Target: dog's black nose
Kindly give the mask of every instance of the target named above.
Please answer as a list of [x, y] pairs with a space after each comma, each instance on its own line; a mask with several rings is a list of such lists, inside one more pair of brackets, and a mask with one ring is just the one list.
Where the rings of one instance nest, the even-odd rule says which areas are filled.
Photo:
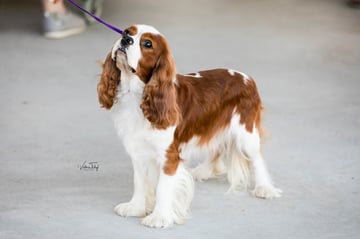
[[121, 40], [121, 45], [124, 47], [126, 47], [133, 44], [134, 42], [134, 40], [128, 35], [123, 35], [123, 38]]

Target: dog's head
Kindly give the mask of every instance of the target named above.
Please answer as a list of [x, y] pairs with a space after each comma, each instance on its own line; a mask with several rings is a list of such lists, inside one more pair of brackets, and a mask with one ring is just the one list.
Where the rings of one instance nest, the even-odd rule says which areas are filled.
[[144, 25], [135, 25], [125, 29], [121, 37], [114, 45], [112, 51], [112, 58], [116, 61], [118, 68], [122, 71], [128, 71], [139, 76], [139, 77], [145, 84], [149, 82], [154, 71], [161, 69], [161, 67], [174, 68], [174, 64], [171, 55], [168, 43], [164, 37], [153, 27]]
[[120, 84], [120, 74], [124, 74], [122, 78], [140, 80], [144, 85], [143, 99], [141, 106], [145, 117], [158, 128], [165, 128], [176, 123], [178, 116], [178, 111], [176, 103], [176, 94], [174, 84], [176, 72], [174, 63], [169, 46], [164, 36], [162, 35], [153, 27], [145, 25], [134, 25], [125, 29], [119, 40], [116, 41], [103, 66], [103, 72], [98, 87], [99, 101], [105, 108], [110, 109], [113, 105], [117, 90], [114, 86]]

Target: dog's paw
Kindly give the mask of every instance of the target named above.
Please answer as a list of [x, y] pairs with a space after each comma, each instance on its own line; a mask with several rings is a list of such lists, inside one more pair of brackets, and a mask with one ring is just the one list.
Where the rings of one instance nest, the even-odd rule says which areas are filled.
[[174, 225], [174, 221], [171, 217], [167, 216], [161, 215], [158, 213], [152, 213], [141, 220], [141, 224], [153, 228], [166, 228], [171, 227]]
[[115, 213], [121, 216], [126, 217], [144, 217], [146, 214], [146, 210], [144, 206], [135, 205], [134, 203], [130, 202], [126, 203], [122, 203], [117, 205], [114, 209]]
[[259, 198], [268, 199], [277, 198], [281, 197], [282, 190], [276, 188], [271, 185], [265, 186], [263, 185], [259, 185], [261, 186], [256, 186], [254, 190], [252, 191], [252, 195]]

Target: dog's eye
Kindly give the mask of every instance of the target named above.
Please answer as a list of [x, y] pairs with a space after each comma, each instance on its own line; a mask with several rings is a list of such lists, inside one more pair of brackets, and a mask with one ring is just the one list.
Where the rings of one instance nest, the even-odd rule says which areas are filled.
[[150, 49], [152, 48], [152, 42], [149, 40], [144, 40], [142, 44], [145, 48]]
[[130, 34], [129, 30], [125, 30], [124, 33], [124, 35], [129, 35]]

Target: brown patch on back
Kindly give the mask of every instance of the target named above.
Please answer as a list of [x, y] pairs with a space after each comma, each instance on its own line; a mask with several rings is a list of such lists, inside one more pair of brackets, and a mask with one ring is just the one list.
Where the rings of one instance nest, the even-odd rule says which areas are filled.
[[[206, 144], [220, 131], [228, 127], [231, 121], [233, 114], [240, 114], [240, 120], [239, 124], [243, 124], [248, 132], [253, 132], [254, 126], [261, 132], [261, 116], [262, 106], [256, 85], [253, 79], [245, 79], [241, 74], [235, 73], [232, 77], [226, 69], [217, 69], [199, 72], [201, 77], [197, 77], [177, 75], [177, 82], [176, 87], [177, 95], [177, 99], [181, 114], [181, 119], [175, 131], [174, 140], [167, 152], [167, 160], [164, 168], [164, 172], [169, 175], [173, 175], [181, 161], [178, 150], [181, 143], [187, 143], [193, 136], [199, 136], [199, 146]], [[217, 156], [213, 159], [214, 173], [219, 174], [221, 173], [216, 166], [221, 158]]]
[[230, 75], [227, 69], [217, 69], [199, 72], [201, 77], [196, 77], [177, 75], [177, 85], [178, 103], [182, 113], [182, 120], [176, 129], [175, 136], [181, 143], [187, 143], [193, 136], [198, 136], [200, 145], [207, 144], [215, 134], [229, 125], [234, 112], [240, 115], [240, 123], [245, 125], [247, 131], [252, 132], [254, 125], [260, 129], [261, 127], [261, 101], [257, 91], [255, 82], [251, 79], [245, 80], [241, 74]]
[[252, 133], [254, 125], [260, 132], [261, 128], [261, 118], [262, 106], [260, 96], [259, 96], [255, 82], [252, 78], [251, 78], [246, 81], [246, 87], [241, 88], [241, 92], [238, 97], [238, 106], [237, 104], [236, 112], [240, 114], [241, 118], [240, 123], [245, 125], [247, 131]]

